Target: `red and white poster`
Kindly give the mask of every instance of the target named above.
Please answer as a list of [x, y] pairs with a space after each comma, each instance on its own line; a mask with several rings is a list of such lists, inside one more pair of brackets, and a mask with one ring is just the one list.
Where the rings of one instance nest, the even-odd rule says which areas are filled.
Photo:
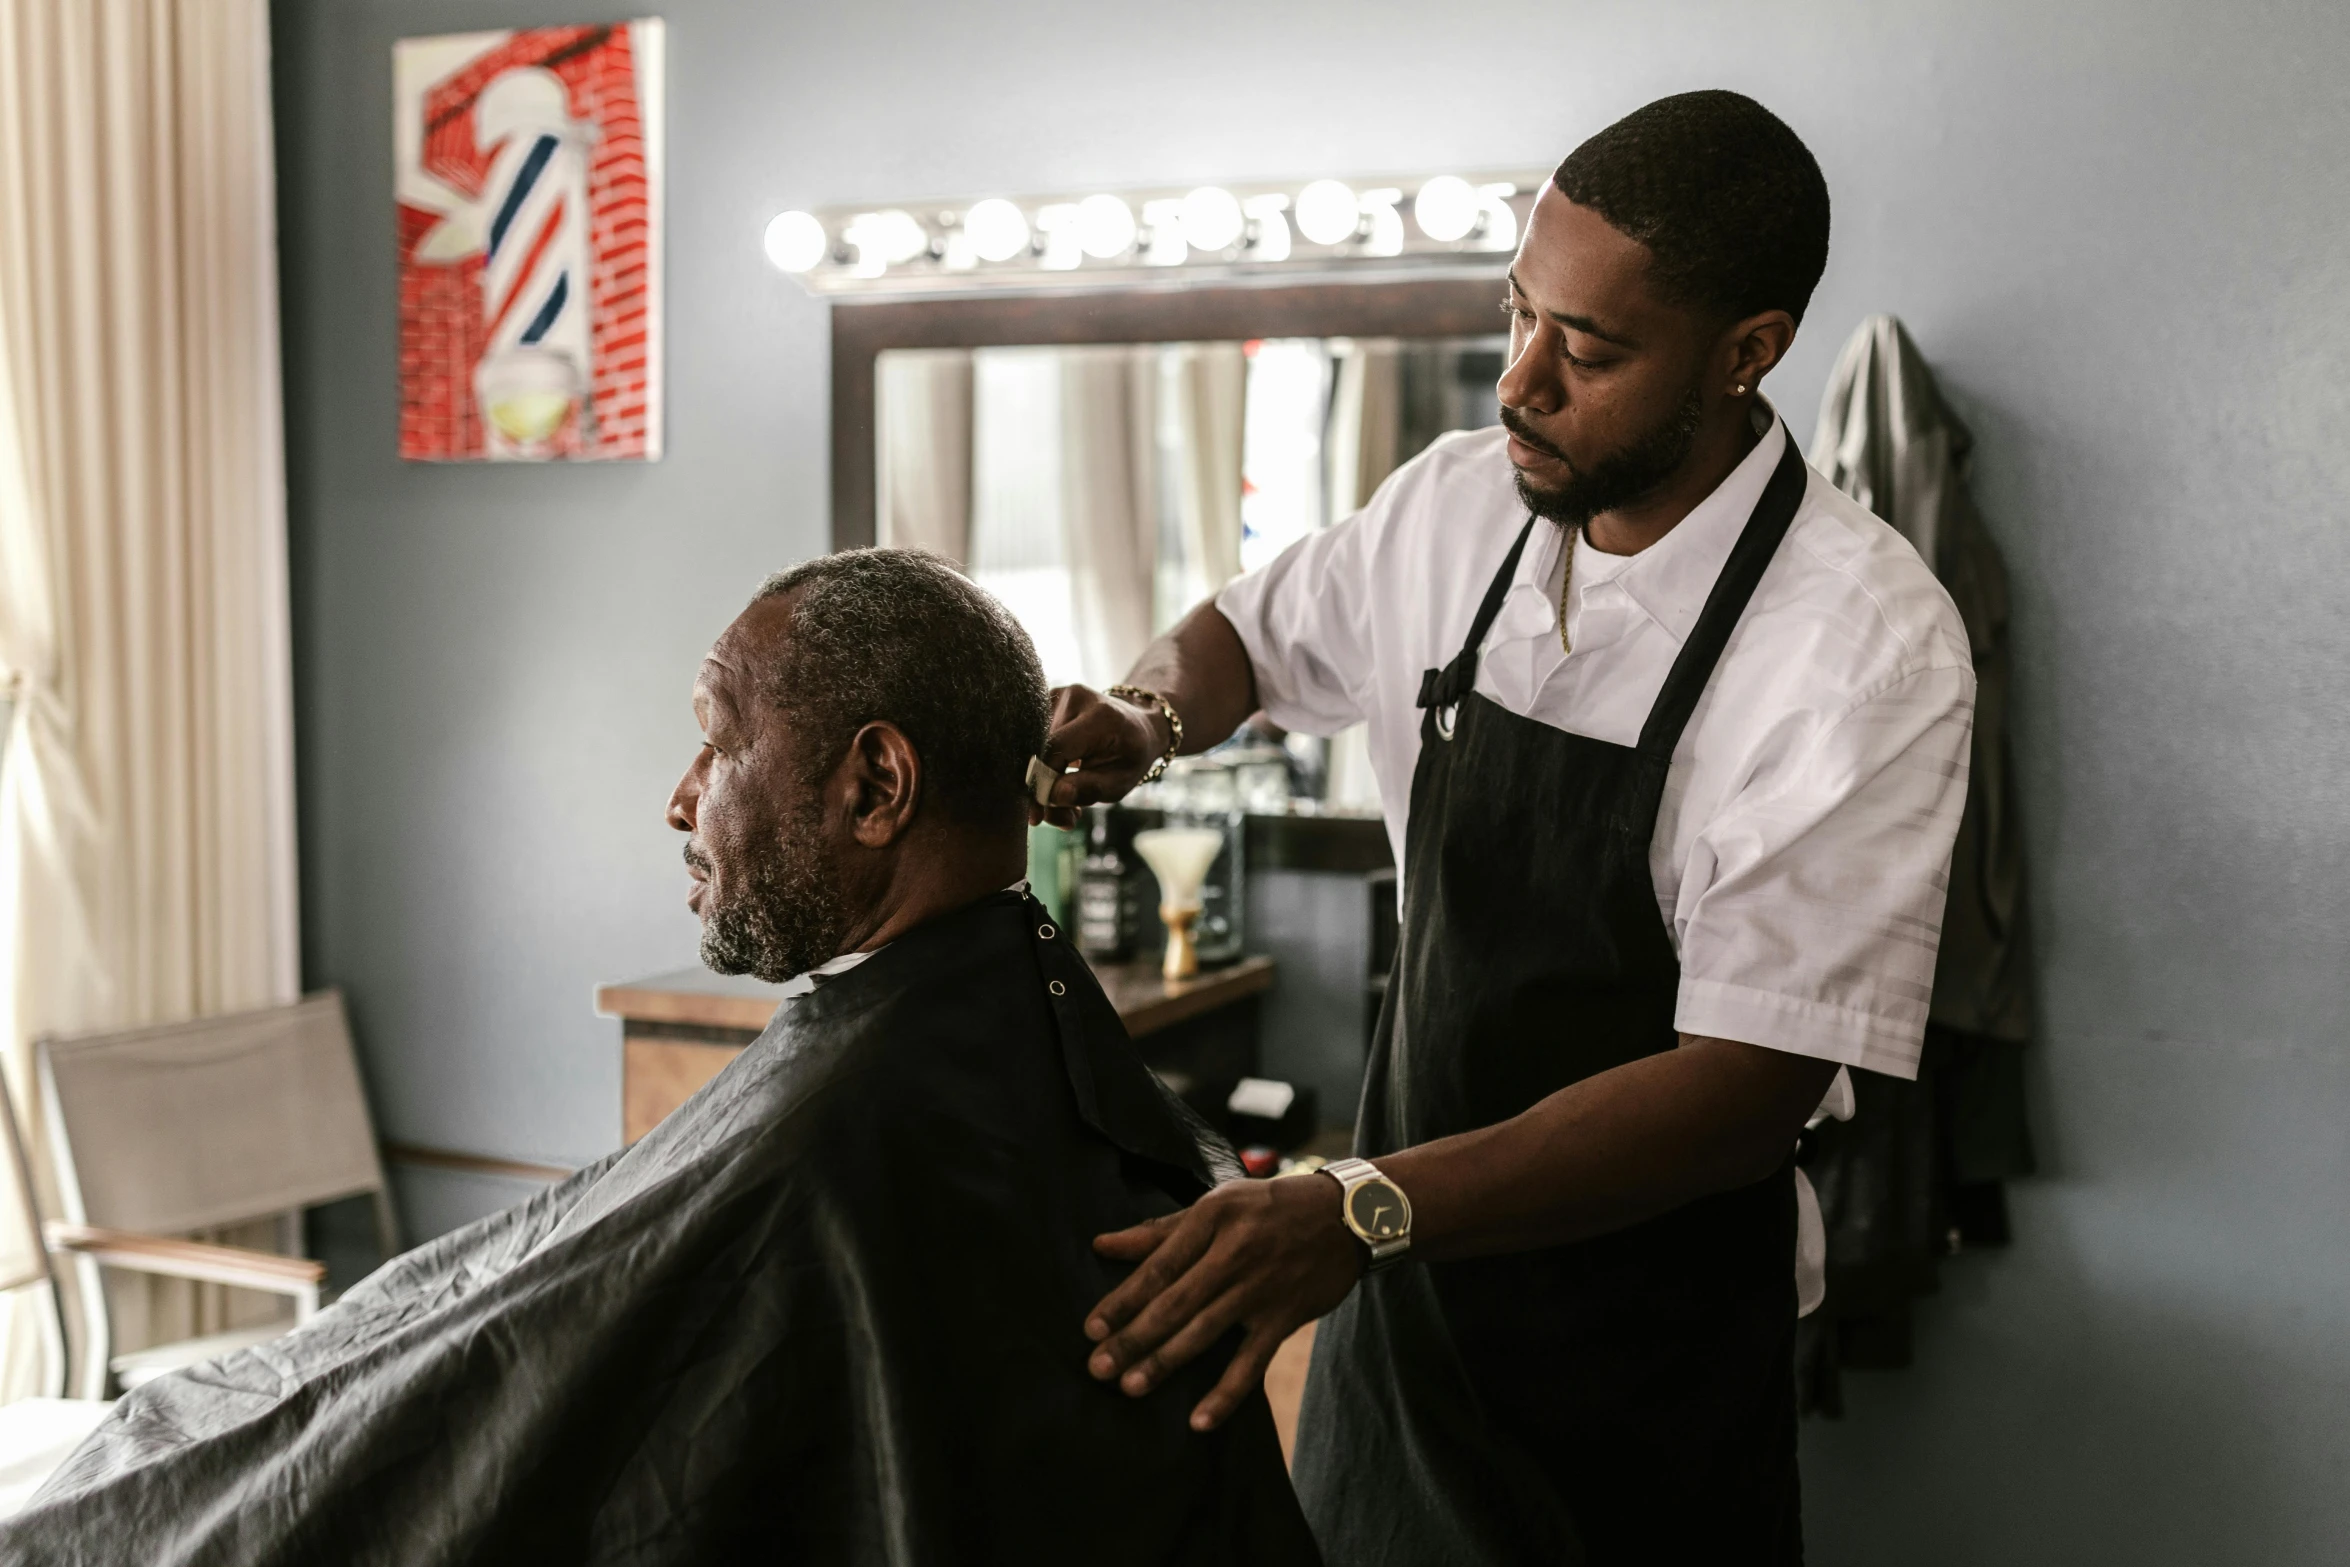
[[409, 38], [395, 43], [395, 135], [400, 297], [400, 455], [419, 460], [655, 459], [661, 454], [661, 348], [662, 22], [642, 21]]

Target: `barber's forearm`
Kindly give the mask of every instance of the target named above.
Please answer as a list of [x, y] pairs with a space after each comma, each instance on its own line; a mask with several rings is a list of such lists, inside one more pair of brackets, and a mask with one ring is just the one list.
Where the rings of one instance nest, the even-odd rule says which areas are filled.
[[1211, 600], [1201, 603], [1142, 653], [1125, 682], [1163, 695], [1182, 719], [1184, 727], [1183, 753], [1201, 752], [1231, 736], [1258, 707], [1252, 664], [1237, 632]]
[[[1719, 1040], [1683, 1036], [1680, 1047], [1577, 1082], [1503, 1124], [1380, 1157], [1378, 1163], [1412, 1200], [1412, 1256], [1440, 1260], [1559, 1244], [1619, 1229], [1699, 1197], [1761, 1180], [1780, 1164], [1833, 1074], [1834, 1064]], [[1337, 1306], [1361, 1275], [1360, 1250], [1342, 1226], [1335, 1183], [1315, 1179], [1229, 1183], [1177, 1214], [1095, 1239], [1100, 1254], [1139, 1265], [1088, 1316], [1091, 1373], [1138, 1397], [1237, 1327], [1247, 1331], [1215, 1391], [1194, 1410], [1195, 1430], [1215, 1426], [1257, 1387], [1277, 1345], [1296, 1328]]]
[[1836, 1064], [1724, 1040], [1683, 1036], [1681, 1048], [1634, 1061], [1560, 1090], [1509, 1121], [1397, 1152], [1378, 1161], [1412, 1200], [1414, 1256], [1439, 1261], [1561, 1244], [1621, 1229], [1713, 1193], [1753, 1183], [1777, 1168], [1827, 1088]]

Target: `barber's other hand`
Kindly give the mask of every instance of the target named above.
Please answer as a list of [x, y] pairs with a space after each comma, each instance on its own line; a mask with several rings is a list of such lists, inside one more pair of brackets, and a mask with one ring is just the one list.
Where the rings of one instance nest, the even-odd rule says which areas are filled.
[[1327, 1313], [1345, 1297], [1363, 1271], [1363, 1251], [1340, 1219], [1340, 1189], [1335, 1181], [1317, 1175], [1226, 1183], [1180, 1213], [1094, 1239], [1097, 1252], [1140, 1266], [1094, 1308], [1084, 1327], [1097, 1344], [1088, 1368], [1098, 1380], [1117, 1379], [1123, 1392], [1140, 1397], [1240, 1324], [1246, 1335], [1222, 1377], [1191, 1414], [1192, 1429], [1206, 1431], [1220, 1425], [1260, 1383], [1273, 1353], [1298, 1327]]
[[[1068, 685], [1052, 691], [1052, 718], [1042, 759], [1062, 775], [1053, 785], [1048, 808], [1031, 807], [1031, 821], [1044, 820], [1064, 828], [1076, 826], [1078, 809], [1090, 804], [1123, 799], [1164, 752], [1169, 738], [1163, 716], [1080, 685]], [[1063, 771], [1074, 761], [1081, 769], [1073, 774]]]

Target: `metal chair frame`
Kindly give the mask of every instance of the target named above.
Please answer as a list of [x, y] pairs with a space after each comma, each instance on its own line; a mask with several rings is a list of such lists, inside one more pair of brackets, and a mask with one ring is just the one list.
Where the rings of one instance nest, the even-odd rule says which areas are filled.
[[[105, 1267], [233, 1286], [287, 1297], [293, 1300], [296, 1326], [319, 1311], [326, 1267], [315, 1260], [89, 1224], [73, 1154], [68, 1120], [60, 1099], [55, 1059], [58, 1050], [135, 1032], [157, 1034], [163, 1030], [124, 1031], [70, 1040], [48, 1035], [35, 1042], [43, 1104], [64, 1220], [47, 1222], [41, 1229], [49, 1256], [65, 1259], [74, 1272], [82, 1345], [69, 1380], [80, 1398], [105, 1398], [117, 1380], [112, 1329], [101, 1268]], [[364, 1194], [372, 1196], [379, 1242], [386, 1260], [399, 1251], [397, 1220], [379, 1158], [373, 1187], [310, 1197], [311, 1203]], [[51, 1273], [61, 1340], [65, 1337], [65, 1308]], [[340, 994], [327, 990], [305, 998], [300, 1007], [332, 997], [340, 1013]], [[197, 1022], [218, 1025], [218, 1017]]]

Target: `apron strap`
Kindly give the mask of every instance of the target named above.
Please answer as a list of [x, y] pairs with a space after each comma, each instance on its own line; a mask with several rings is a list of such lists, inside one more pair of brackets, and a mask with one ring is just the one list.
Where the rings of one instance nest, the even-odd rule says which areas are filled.
[[1668, 763], [1730, 636], [1798, 510], [1808, 484], [1808, 468], [1789, 431], [1783, 455], [1711, 591], [1692, 632], [1674, 662], [1638, 739], [1638, 750], [1658, 763]]
[[1420, 708], [1457, 706], [1473, 689], [1478, 665], [1478, 652], [1514, 579], [1515, 571], [1536, 519], [1531, 513], [1488, 587], [1460, 653], [1443, 670], [1425, 669], [1417, 702]]

